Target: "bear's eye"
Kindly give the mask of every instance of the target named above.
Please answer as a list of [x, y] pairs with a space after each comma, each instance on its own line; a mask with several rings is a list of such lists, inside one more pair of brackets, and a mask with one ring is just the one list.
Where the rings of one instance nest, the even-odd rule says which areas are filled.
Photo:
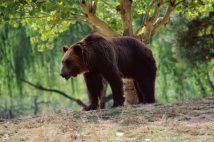
[[67, 60], [66, 59], [65, 64], [69, 66], [70, 65], [72, 64], [71, 60]]

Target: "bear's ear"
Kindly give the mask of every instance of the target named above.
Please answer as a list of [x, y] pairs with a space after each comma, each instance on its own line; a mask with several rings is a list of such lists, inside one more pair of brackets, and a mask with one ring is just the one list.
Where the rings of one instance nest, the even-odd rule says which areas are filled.
[[63, 46], [63, 52], [65, 53], [68, 49], [70, 47], [66, 46]]
[[73, 50], [76, 54], [81, 55], [82, 55], [83, 51], [83, 46], [80, 44], [75, 44], [77, 45], [73, 46]]

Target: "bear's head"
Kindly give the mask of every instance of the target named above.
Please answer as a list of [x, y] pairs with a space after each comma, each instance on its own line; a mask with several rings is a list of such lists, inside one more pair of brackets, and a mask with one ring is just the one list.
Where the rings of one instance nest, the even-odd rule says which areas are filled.
[[75, 77], [79, 74], [87, 71], [88, 70], [86, 65], [84, 61], [84, 57], [83, 53], [84, 51], [84, 47], [82, 43], [78, 43], [70, 47], [66, 46], [63, 47], [64, 55], [62, 59], [62, 66], [60, 75], [67, 80], [71, 77]]

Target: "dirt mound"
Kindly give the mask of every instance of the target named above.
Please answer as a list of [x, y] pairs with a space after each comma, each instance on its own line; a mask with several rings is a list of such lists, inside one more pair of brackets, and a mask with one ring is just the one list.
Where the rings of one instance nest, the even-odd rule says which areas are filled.
[[111, 141], [120, 142], [129, 141], [137, 142], [148, 141], [146, 142], [155, 141], [162, 142], [181, 141], [208, 141], [213, 142], [214, 138], [214, 97], [204, 99], [191, 101], [191, 102], [167, 104], [140, 105], [129, 107], [125, 107], [113, 109], [84, 112], [64, 111], [60, 113], [55, 113], [51, 112], [35, 117], [25, 117], [13, 120], [2, 120], [0, 123], [0, 141], [53, 141], [93, 141]]

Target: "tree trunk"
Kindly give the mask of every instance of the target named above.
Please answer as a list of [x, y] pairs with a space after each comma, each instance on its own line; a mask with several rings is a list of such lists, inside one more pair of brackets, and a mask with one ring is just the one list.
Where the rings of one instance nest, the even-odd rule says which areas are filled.
[[131, 79], [123, 79], [124, 90], [125, 102], [124, 104], [127, 105], [131, 105], [140, 103], [139, 102], [139, 101], [136, 90], [134, 85], [134, 81]]
[[33, 104], [34, 102], [34, 107], [33, 105], [34, 111], [34, 115], [37, 115], [38, 111], [38, 101], [37, 103], [38, 99], [35, 95], [34, 99]]
[[[131, 36], [133, 37], [132, 20], [132, 1], [130, 0], [119, 0], [120, 3], [119, 8], [120, 9], [117, 9], [121, 16], [123, 28], [123, 35], [127, 36]], [[127, 105], [138, 104], [139, 100], [138, 99], [137, 93], [134, 85], [134, 81], [131, 79], [123, 79], [124, 92], [125, 102], [124, 104]]]

